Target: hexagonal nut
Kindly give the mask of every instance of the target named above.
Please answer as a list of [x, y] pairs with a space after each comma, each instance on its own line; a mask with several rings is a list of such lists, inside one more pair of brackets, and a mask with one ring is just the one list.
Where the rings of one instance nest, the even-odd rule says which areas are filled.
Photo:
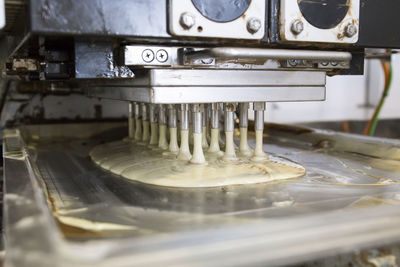
[[300, 34], [304, 29], [304, 25], [302, 21], [300, 20], [296, 20], [291, 24], [291, 28], [290, 28], [292, 33], [296, 35]]
[[261, 26], [261, 21], [257, 18], [250, 18], [247, 22], [247, 29], [250, 33], [254, 34], [254, 33], [258, 32], [262, 25]]
[[194, 15], [191, 14], [187, 12], [181, 14], [179, 22], [181, 26], [185, 29], [189, 29], [193, 27], [195, 24], [195, 19]]
[[345, 36], [351, 38], [349, 37], [354, 37], [352, 36], [356, 35], [357, 31], [357, 27], [353, 24], [349, 24], [345, 26], [344, 32]]

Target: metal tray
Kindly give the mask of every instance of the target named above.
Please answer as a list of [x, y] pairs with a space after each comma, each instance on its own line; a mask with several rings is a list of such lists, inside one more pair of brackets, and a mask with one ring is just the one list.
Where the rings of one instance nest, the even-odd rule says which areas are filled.
[[[196, 189], [183, 189], [151, 186], [127, 180], [104, 171], [91, 162], [88, 153], [94, 145], [120, 139], [128, 134], [124, 123], [85, 123], [79, 124], [43, 125], [25, 126], [4, 132], [3, 154], [5, 159], [4, 200], [6, 243], [6, 264], [18, 266], [127, 266], [136, 265], [157, 266], [161, 265], [194, 266], [282, 265], [299, 263], [357, 250], [397, 243], [400, 239], [400, 143], [396, 140], [372, 138], [362, 136], [273, 124], [266, 124], [265, 151], [297, 162], [306, 167], [307, 173], [303, 178], [263, 184]], [[255, 144], [250, 132], [250, 147]]]

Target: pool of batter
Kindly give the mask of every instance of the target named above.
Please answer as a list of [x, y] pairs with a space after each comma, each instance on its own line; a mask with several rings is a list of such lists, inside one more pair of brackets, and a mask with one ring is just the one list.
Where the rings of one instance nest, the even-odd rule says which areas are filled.
[[272, 182], [278, 180], [299, 178], [305, 174], [305, 168], [298, 164], [283, 158], [270, 156], [262, 160], [254, 160], [254, 156], [238, 154], [237, 160], [224, 160], [223, 153], [204, 153], [205, 159], [205, 164], [194, 164], [187, 160], [179, 160], [175, 154], [171, 153], [165, 153], [166, 151], [160, 148], [155, 148], [130, 139], [122, 140], [99, 145], [93, 148], [90, 154], [92, 160], [102, 168], [125, 178], [144, 183], [161, 186], [176, 187], [214, 187], [230, 185], [239, 185]]

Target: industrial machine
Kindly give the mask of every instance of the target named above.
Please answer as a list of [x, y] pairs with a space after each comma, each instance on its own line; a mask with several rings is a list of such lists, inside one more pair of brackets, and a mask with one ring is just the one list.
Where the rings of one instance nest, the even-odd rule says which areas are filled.
[[[366, 137], [285, 125], [265, 124], [264, 115], [271, 102], [305, 101], [324, 101], [326, 76], [363, 74], [365, 57], [370, 56], [390, 60], [390, 48], [400, 48], [400, 34], [397, 28], [400, 2], [372, 0], [145, 0], [2, 0], [0, 4], [2, 86], [0, 106], [3, 131], [5, 265], [10, 266], [157, 266], [161, 264], [175, 266], [304, 265], [330, 266], [334, 264], [400, 264], [395, 247], [386, 248], [400, 241], [400, 143], [396, 140]], [[257, 179], [238, 176], [244, 165], [253, 169]], [[367, 53], [367, 48], [385, 48], [377, 54]], [[367, 248], [376, 248], [375, 253], [361, 254]], [[207, 172], [196, 172], [198, 166], [207, 166]]]

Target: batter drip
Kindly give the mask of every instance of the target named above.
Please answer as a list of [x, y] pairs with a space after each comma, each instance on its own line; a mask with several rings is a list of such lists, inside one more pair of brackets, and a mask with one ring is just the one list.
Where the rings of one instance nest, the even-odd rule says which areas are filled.
[[164, 150], [168, 149], [167, 134], [167, 126], [165, 125], [159, 125], [159, 138], [158, 147]]
[[210, 153], [220, 153], [219, 138], [219, 130], [218, 128], [216, 129], [211, 129], [211, 134], [210, 145], [208, 151]]
[[137, 141], [141, 141], [142, 139], [142, 120], [137, 118], [136, 121], [136, 125], [135, 140]]
[[157, 146], [158, 142], [158, 124], [156, 123], [151, 123], [151, 134], [150, 139], [149, 146], [153, 147]]
[[181, 130], [181, 143], [177, 158], [179, 160], [183, 161], [187, 161], [191, 159], [191, 154], [189, 148], [189, 131], [187, 130]]
[[150, 125], [149, 121], [145, 120], [143, 121], [143, 125], [142, 142], [144, 144], [148, 144], [148, 143], [150, 139]]
[[193, 151], [193, 155], [190, 161], [190, 163], [197, 164], [205, 164], [206, 162], [202, 147], [202, 134], [200, 133], [194, 133], [193, 136], [194, 140]]

